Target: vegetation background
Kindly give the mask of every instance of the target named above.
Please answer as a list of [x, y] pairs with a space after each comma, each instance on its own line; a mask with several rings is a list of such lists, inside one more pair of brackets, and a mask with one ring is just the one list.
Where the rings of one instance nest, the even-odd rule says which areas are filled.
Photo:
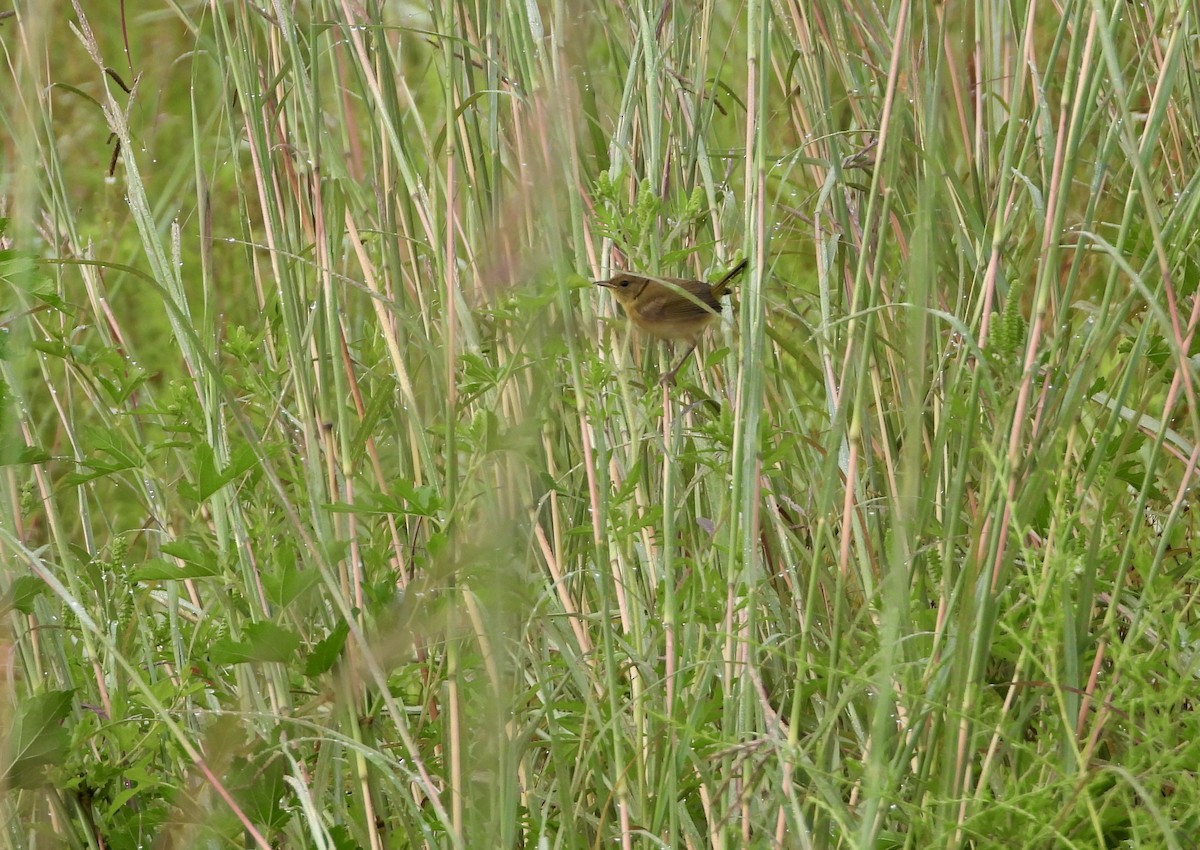
[[[0, 15], [3, 243], [0, 255], [0, 545], [5, 749], [0, 830], [11, 848], [271, 847], [1180, 848], [1200, 835], [1196, 514], [1198, 157], [1200, 70], [1195, 6], [1177, 2], [957, 2], [434, 0], [430, 3], [21, 0]], [[628, 334], [608, 296], [587, 283], [621, 269], [712, 278], [742, 255], [752, 260], [729, 314], [670, 391], [655, 385], [670, 353]]]

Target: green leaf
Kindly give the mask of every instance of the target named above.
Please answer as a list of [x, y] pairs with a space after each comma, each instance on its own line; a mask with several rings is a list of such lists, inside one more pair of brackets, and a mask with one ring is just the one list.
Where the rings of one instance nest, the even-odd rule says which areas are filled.
[[139, 448], [126, 442], [119, 442], [116, 434], [100, 428], [91, 428], [86, 431], [84, 442], [86, 449], [81, 464], [91, 471], [73, 473], [63, 477], [63, 484], [70, 486], [76, 486], [112, 473], [141, 468], [145, 460]]
[[287, 823], [291, 816], [284, 806], [285, 801], [290, 801], [293, 792], [285, 780], [285, 762], [281, 757], [261, 756], [252, 761], [239, 756], [234, 761], [229, 783], [240, 805], [253, 822], [270, 830], [280, 829]]
[[0, 611], [6, 612], [11, 609], [15, 609], [26, 615], [33, 614], [33, 602], [35, 598], [45, 592], [47, 588], [42, 580], [34, 576], [20, 576], [14, 580], [8, 591], [0, 602]]
[[196, 447], [194, 454], [197, 462], [195, 470], [196, 480], [196, 485], [187, 496], [196, 501], [204, 501], [219, 489], [223, 483], [215, 462], [215, 458], [211, 445], [201, 444]]
[[309, 677], [317, 677], [331, 669], [343, 650], [349, 631], [348, 625], [343, 619], [327, 637], [317, 643], [308, 656], [305, 667], [305, 675]]
[[38, 264], [34, 256], [28, 252], [5, 249], [0, 251], [0, 278], [31, 294], [37, 294], [39, 280], [45, 276], [39, 274]]
[[370, 494], [359, 499], [355, 504], [339, 503], [330, 503], [325, 506], [327, 510], [337, 513], [352, 513], [360, 515], [415, 515], [436, 518], [444, 505], [433, 484], [416, 487], [408, 481], [396, 479], [391, 486], [396, 496], [380, 494]]
[[46, 783], [46, 768], [62, 763], [68, 755], [70, 738], [62, 723], [70, 711], [74, 690], [60, 690], [37, 694], [25, 700], [19, 707], [9, 736], [2, 782], [3, 786], [30, 789]]
[[262, 575], [262, 580], [267, 598], [271, 603], [279, 608], [285, 608], [302, 594], [320, 582], [320, 575], [315, 569], [301, 570], [297, 568], [293, 551], [290, 558], [282, 554], [277, 560], [276, 568]]
[[441, 510], [442, 502], [435, 489], [432, 485], [426, 485], [419, 487], [415, 487], [408, 481], [398, 479], [393, 481], [393, 489], [407, 504], [410, 512], [421, 516], [434, 517]]
[[336, 824], [328, 829], [328, 834], [333, 842], [334, 850], [361, 850], [361, 845], [354, 840], [348, 828], [343, 824]]
[[48, 462], [53, 458], [47, 451], [39, 446], [24, 446], [18, 454], [16, 463], [32, 465]]
[[161, 550], [165, 553], [189, 562], [199, 562], [210, 560], [211, 556], [194, 547], [185, 541], [177, 540], [162, 544]]
[[223, 487], [258, 464], [258, 458], [251, 447], [244, 445], [235, 450], [227, 466], [222, 469], [217, 466], [212, 447], [206, 444], [200, 444], [193, 450], [198, 463], [194, 469], [196, 482], [194, 486], [184, 483], [180, 489], [184, 496], [194, 501], [205, 501]]
[[209, 657], [213, 664], [233, 664], [259, 662], [271, 662], [286, 663], [290, 661], [300, 644], [300, 637], [290, 630], [269, 622], [253, 623], [245, 629], [246, 639], [239, 641], [226, 637], [215, 642], [210, 650]]
[[162, 545], [161, 549], [164, 554], [172, 556], [184, 562], [183, 566], [157, 558], [151, 559], [132, 572], [133, 578], [138, 581], [177, 580], [183, 579], [212, 577], [220, 574], [221, 570], [217, 557], [211, 553], [200, 549], [185, 541], [175, 540]]
[[141, 566], [133, 570], [131, 574], [134, 581], [155, 581], [206, 578], [218, 575], [220, 571], [216, 564], [200, 563], [186, 563], [182, 566], [160, 559], [155, 558], [148, 561]]

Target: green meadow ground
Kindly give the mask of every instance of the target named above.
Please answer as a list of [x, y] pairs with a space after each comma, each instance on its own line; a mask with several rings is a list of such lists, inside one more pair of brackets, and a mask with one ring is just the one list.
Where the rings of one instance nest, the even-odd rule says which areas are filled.
[[[132, 848], [1191, 848], [1200, 834], [1200, 634], [1195, 497], [1200, 456], [1197, 148], [1200, 22], [1188, 4], [1062, 1], [1056, 4], [493, 0], [259, 2], [20, 0], [0, 20], [0, 609], [2, 839], [7, 847]], [[588, 282], [627, 268], [672, 276], [712, 277], [742, 255], [752, 260], [727, 315], [669, 391], [655, 383], [673, 352], [628, 333], [611, 298]]]

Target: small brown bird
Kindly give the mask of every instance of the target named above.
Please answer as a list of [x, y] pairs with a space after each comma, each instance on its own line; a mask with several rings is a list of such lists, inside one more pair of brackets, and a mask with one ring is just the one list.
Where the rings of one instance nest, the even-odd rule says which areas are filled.
[[663, 385], [673, 384], [678, 371], [694, 350], [703, 331], [721, 312], [720, 298], [726, 293], [732, 280], [747, 267], [748, 261], [744, 259], [713, 285], [699, 280], [646, 276], [624, 272], [595, 284], [609, 290], [621, 305], [630, 321], [638, 328], [659, 339], [688, 341], [689, 349], [674, 367], [660, 377], [659, 383]]

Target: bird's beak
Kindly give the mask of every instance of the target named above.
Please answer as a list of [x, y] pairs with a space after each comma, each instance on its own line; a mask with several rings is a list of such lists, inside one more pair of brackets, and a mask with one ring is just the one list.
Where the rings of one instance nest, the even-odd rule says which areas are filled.
[[605, 280], [595, 281], [594, 284], [595, 286], [607, 288], [611, 287], [611, 279], [609, 280]]

